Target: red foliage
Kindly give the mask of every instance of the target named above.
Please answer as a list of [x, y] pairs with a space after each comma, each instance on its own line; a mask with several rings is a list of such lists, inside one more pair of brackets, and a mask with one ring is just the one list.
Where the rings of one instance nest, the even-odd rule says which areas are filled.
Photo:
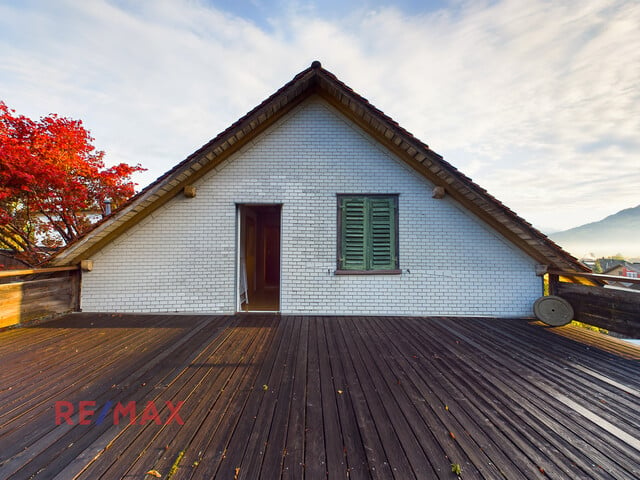
[[32, 264], [41, 263], [47, 256], [42, 247], [59, 247], [70, 242], [89, 228], [90, 224], [87, 214], [91, 212], [104, 212], [105, 200], [110, 199], [114, 206], [121, 204], [135, 193], [135, 185], [130, 178], [133, 173], [144, 170], [140, 165], [132, 166], [123, 163], [106, 169], [103, 160], [104, 152], [96, 150], [92, 143], [93, 139], [79, 120], [73, 120], [52, 114], [35, 121], [16, 113], [0, 101], [0, 248], [17, 250], [21, 256]]

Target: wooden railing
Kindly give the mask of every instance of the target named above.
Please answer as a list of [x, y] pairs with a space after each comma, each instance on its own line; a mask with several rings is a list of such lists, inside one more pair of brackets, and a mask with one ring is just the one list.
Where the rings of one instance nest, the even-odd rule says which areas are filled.
[[58, 267], [50, 268], [0, 271], [0, 328], [20, 324], [79, 309], [80, 279], [80, 272], [78, 267]]
[[549, 271], [549, 289], [551, 295], [556, 295], [563, 298], [569, 302], [573, 308], [575, 320], [622, 334], [631, 338], [640, 338], [640, 290], [636, 291], [604, 287], [612, 282], [631, 284], [640, 284], [640, 279], [627, 277], [577, 272]]

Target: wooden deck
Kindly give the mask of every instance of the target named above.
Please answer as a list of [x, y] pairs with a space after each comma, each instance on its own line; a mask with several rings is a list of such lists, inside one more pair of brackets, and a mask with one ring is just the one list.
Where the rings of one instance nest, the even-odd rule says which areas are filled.
[[[351, 478], [410, 479], [457, 478], [450, 465], [459, 464], [463, 479], [577, 478], [640, 478], [640, 348], [589, 331], [568, 327], [552, 329], [521, 320], [438, 318], [306, 317], [255, 315], [213, 316], [74, 314], [44, 325], [0, 332], [0, 478], [152, 479], [146, 472], [156, 470], [164, 479]], [[127, 415], [115, 426], [114, 413], [116, 403], [136, 402], [138, 419], [131, 425]], [[66, 424], [56, 425], [55, 404], [70, 401], [77, 411]], [[96, 412], [79, 425], [79, 401], [96, 402], [83, 407]], [[184, 402], [173, 419], [164, 424], [180, 402]]]

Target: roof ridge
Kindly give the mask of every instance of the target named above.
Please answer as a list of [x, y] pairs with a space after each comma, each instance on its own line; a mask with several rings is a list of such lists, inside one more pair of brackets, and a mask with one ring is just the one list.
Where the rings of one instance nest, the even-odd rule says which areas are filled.
[[[314, 60], [310, 66], [303, 70], [255, 107], [246, 113], [224, 130], [148, 185], [122, 205], [110, 216], [103, 219], [57, 254], [54, 260], [63, 261], [71, 249], [79, 249], [73, 260], [87, 251], [99, 250], [112, 237], [127, 229], [131, 219], [143, 213], [145, 216], [166, 201], [168, 193], [173, 192], [194, 175], [199, 178], [211, 169], [217, 162], [234, 152], [247, 141], [296, 105], [296, 101], [317, 93], [337, 106], [364, 128], [368, 127], [381, 143], [396, 151], [415, 169], [420, 164], [421, 172], [434, 183], [439, 183], [455, 193], [457, 200], [506, 237], [517, 244], [533, 258], [543, 259], [558, 268], [587, 269], [578, 261], [545, 235], [450, 163], [388, 115], [376, 107], [329, 71], [322, 67], [320, 61]], [[105, 230], [104, 235], [84, 249], [78, 247], [99, 229]], [[116, 225], [109, 230], [111, 224]]]

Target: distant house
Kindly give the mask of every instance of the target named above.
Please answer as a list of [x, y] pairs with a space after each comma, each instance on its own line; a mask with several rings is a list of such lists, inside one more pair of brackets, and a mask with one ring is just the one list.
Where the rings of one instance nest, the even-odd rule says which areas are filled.
[[[618, 265], [616, 265], [603, 272], [605, 274], [636, 279], [640, 278], [640, 264], [636, 264], [624, 261], [619, 261]], [[627, 288], [640, 289], [640, 285], [620, 280], [621, 281], [609, 281], [608, 283], [613, 286], [618, 286]]]
[[626, 277], [631, 278], [640, 278], [640, 265], [630, 263], [625, 261], [621, 261], [616, 265], [603, 272], [604, 274], [611, 275]]
[[542, 294], [541, 266], [565, 270], [585, 270], [584, 266], [337, 78], [315, 62], [262, 103], [137, 195], [128, 203], [60, 253], [52, 263], [62, 265], [92, 260], [93, 269], [83, 273], [81, 303], [84, 311], [168, 312], [173, 311], [232, 313], [239, 311], [275, 311], [292, 314], [531, 316], [533, 301]]
[[596, 266], [597, 260], [591, 256], [587, 256], [580, 258], [580, 262], [590, 269], [594, 270]]
[[621, 259], [611, 258], [600, 258], [595, 261], [599, 266], [602, 272], [608, 272], [619, 266], [624, 264], [625, 260]]

